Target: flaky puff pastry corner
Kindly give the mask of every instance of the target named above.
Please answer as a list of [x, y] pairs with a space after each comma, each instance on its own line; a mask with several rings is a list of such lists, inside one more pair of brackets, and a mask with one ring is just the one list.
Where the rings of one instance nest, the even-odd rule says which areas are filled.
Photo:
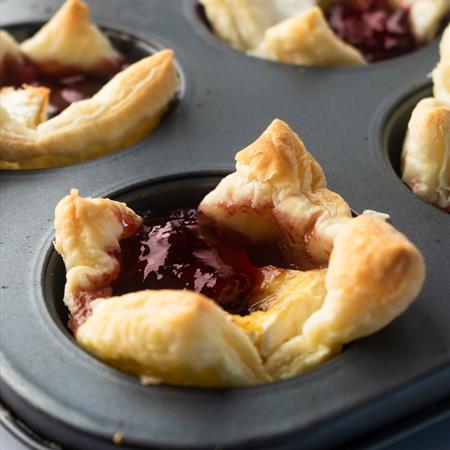
[[440, 45], [441, 59], [433, 73], [434, 89], [435, 98], [427, 98], [420, 101], [414, 110], [410, 119], [402, 153], [402, 178], [415, 194], [425, 201], [435, 205], [450, 213], [450, 24], [445, 31]]
[[[1, 122], [0, 135], [0, 163], [4, 162], [17, 163], [19, 168], [53, 167], [88, 160], [111, 152], [136, 142], [157, 126], [170, 101], [174, 97], [177, 87], [177, 77], [172, 50], [163, 50], [133, 64], [115, 76], [98, 92], [91, 98], [74, 103], [60, 114], [32, 128], [17, 120], [14, 110], [10, 109], [8, 103], [0, 105]], [[31, 89], [25, 86], [24, 90]]]
[[62, 67], [69, 67], [79, 69], [86, 73], [108, 71], [121, 61], [122, 57], [96, 25], [91, 22], [89, 8], [82, 0], [67, 0], [58, 12], [33, 36], [20, 45], [22, 52], [34, 62], [39, 64], [42, 71], [50, 73], [57, 71]]
[[329, 67], [358, 66], [366, 64], [365, 58], [356, 48], [346, 43], [336, 35], [328, 24], [321, 8], [317, 7], [312, 7], [267, 29], [263, 38], [255, 49], [250, 52], [251, 55], [276, 61], [301, 65]]
[[322, 306], [310, 315], [302, 327], [302, 333], [281, 344], [265, 363], [266, 370], [276, 379], [290, 377], [309, 370], [340, 352], [342, 345], [376, 332], [402, 313], [419, 293], [424, 282], [425, 272], [423, 259], [415, 246], [391, 226], [378, 217], [372, 216], [360, 216], [351, 220], [336, 237], [330, 259], [325, 281], [326, 293]]
[[103, 295], [111, 295], [110, 283], [118, 273], [119, 264], [116, 256], [120, 250], [119, 240], [132, 236], [142, 224], [142, 219], [123, 203], [112, 201], [108, 199], [87, 199], [80, 197], [77, 189], [72, 189], [71, 193], [59, 202], [55, 210], [55, 224], [56, 234], [54, 244], [55, 249], [62, 255], [66, 269], [66, 280], [64, 302], [75, 319], [83, 310], [85, 300]]
[[216, 189], [207, 195], [199, 207], [201, 211], [218, 222], [252, 240], [278, 240], [282, 237], [294, 250], [298, 254], [308, 253], [317, 262], [327, 262], [332, 248], [333, 241], [337, 233], [351, 217], [351, 210], [345, 201], [337, 194], [327, 189], [326, 179], [321, 167], [307, 150], [298, 135], [283, 121], [276, 118], [256, 141], [236, 155], [236, 171], [222, 180]]
[[[148, 381], [208, 387], [250, 385], [286, 378], [305, 372], [336, 355], [345, 343], [376, 331], [397, 317], [417, 296], [423, 283], [425, 271], [422, 255], [407, 238], [376, 216], [351, 217], [347, 204], [337, 195], [328, 190], [322, 169], [307, 151], [300, 139], [283, 121], [275, 120], [257, 141], [237, 155], [237, 170], [222, 181], [201, 203], [200, 210], [219, 226], [248, 234], [249, 239], [265, 238], [277, 243], [287, 238], [298, 252], [307, 252], [312, 237], [330, 252], [328, 267], [311, 270], [290, 270], [269, 266], [261, 269], [262, 277], [249, 296], [250, 312], [244, 316], [229, 314], [204, 295], [184, 290], [145, 290], [114, 297], [111, 286], [120, 268], [120, 240], [137, 232], [142, 220], [122, 203], [106, 199], [81, 198], [76, 190], [59, 202], [55, 216], [56, 239], [55, 248], [63, 257], [67, 271], [65, 302], [71, 313], [74, 333], [79, 343], [92, 354], [118, 368], [142, 376]], [[303, 207], [286, 209], [282, 216], [275, 217], [275, 210], [287, 199], [296, 199]], [[313, 252], [308, 256], [322, 262], [323, 252]]]

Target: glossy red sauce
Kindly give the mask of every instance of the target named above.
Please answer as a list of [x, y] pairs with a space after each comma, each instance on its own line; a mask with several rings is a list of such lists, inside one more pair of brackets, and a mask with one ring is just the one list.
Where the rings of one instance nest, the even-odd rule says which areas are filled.
[[416, 50], [420, 45], [413, 33], [410, 18], [409, 8], [392, 8], [386, 0], [349, 0], [331, 6], [327, 11], [328, 20], [331, 27], [341, 39], [359, 49], [368, 62], [376, 62], [400, 56]]
[[117, 270], [93, 281], [97, 287], [91, 291], [83, 291], [74, 295], [69, 327], [75, 332], [91, 313], [91, 304], [93, 300], [148, 289], [187, 289], [201, 293], [212, 299], [229, 313], [245, 315], [255, 309], [249, 304], [250, 295], [255, 288], [261, 286], [285, 268], [304, 270], [318, 268], [307, 255], [293, 260], [293, 254], [286, 244], [265, 242], [255, 243], [216, 224], [194, 209], [177, 209], [169, 211], [162, 211], [149, 210], [142, 214], [144, 224], [136, 231], [138, 224], [131, 216], [125, 215], [118, 210], [118, 218], [123, 226], [123, 238], [120, 242], [120, 248], [111, 253], [117, 260]]
[[215, 242], [214, 246], [204, 238], [198, 224], [198, 214], [196, 209], [180, 209], [162, 213], [150, 210], [144, 214], [144, 224], [134, 237], [121, 241], [120, 270], [119, 276], [112, 286], [113, 296], [145, 289], [189, 289], [203, 294], [213, 299], [226, 310], [232, 313], [243, 314], [248, 312], [246, 298], [259, 280], [260, 272], [244, 250]]
[[54, 117], [75, 102], [92, 97], [98, 91], [117, 73], [125, 68], [128, 64], [126, 61], [119, 64], [109, 62], [102, 65], [96, 74], [90, 74], [82, 73], [79, 69], [75, 68], [59, 66], [55, 66], [43, 68], [24, 57], [17, 59], [6, 56], [2, 70], [2, 77], [0, 87], [7, 86], [12, 86], [19, 88], [24, 84], [28, 84], [34, 86], [44, 86], [50, 88], [50, 95], [48, 113], [49, 118]]

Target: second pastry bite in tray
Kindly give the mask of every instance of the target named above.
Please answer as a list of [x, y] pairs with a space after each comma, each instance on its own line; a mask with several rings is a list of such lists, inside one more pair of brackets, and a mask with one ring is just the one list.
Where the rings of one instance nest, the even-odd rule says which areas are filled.
[[450, 24], [445, 31], [440, 46], [441, 60], [433, 72], [434, 96], [420, 101], [415, 108], [409, 122], [403, 148], [401, 166], [402, 179], [417, 196], [449, 213], [450, 213]]
[[67, 0], [58, 12], [32, 37], [19, 44], [7, 31], [0, 31], [0, 111], [1, 117], [0, 140], [0, 167], [10, 169], [46, 168], [86, 161], [115, 151], [138, 141], [158, 125], [177, 91], [177, 74], [172, 50], [164, 50], [136, 61], [130, 60], [113, 47], [107, 36], [91, 21], [88, 7], [80, 0]]

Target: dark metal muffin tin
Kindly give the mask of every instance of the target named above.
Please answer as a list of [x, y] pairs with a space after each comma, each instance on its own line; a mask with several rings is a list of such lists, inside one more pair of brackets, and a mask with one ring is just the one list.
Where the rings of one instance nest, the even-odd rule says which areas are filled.
[[[137, 144], [116, 154], [83, 164], [54, 169], [0, 173], [1, 263], [1, 357], [2, 401], [31, 428], [49, 440], [71, 448], [112, 448], [115, 432], [123, 434], [123, 446], [158, 448], [326, 448], [348, 443], [446, 399], [450, 394], [450, 216], [415, 197], [397, 176], [399, 154], [409, 114], [417, 100], [430, 93], [429, 73], [438, 60], [438, 41], [408, 56], [366, 67], [335, 69], [304, 68], [263, 61], [235, 52], [212, 36], [199, 16], [195, 1], [89, 0], [95, 22], [105, 27], [133, 35], [152, 45], [174, 48], [183, 86], [177, 106], [153, 133]], [[131, 206], [156, 202], [168, 205], [195, 202], [226, 173], [232, 171], [234, 153], [254, 140], [276, 116], [285, 120], [296, 130], [325, 170], [330, 188], [341, 194], [355, 210], [373, 209], [390, 214], [394, 225], [416, 243], [427, 259], [427, 280], [421, 295], [408, 311], [382, 331], [353, 343], [339, 356], [310, 373], [284, 381], [251, 388], [215, 390], [140, 385], [137, 379], [103, 364], [79, 348], [64, 326], [65, 314], [61, 301], [65, 270], [52, 248], [54, 207], [75, 186], [85, 196], [107, 196], [128, 201]], [[2, 26], [45, 22], [62, 2], [58, 0], [13, 0], [1, 3]]]

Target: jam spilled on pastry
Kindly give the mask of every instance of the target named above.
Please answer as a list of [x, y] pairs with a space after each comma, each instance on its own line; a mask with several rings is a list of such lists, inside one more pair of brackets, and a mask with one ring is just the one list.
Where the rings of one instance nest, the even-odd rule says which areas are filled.
[[331, 27], [341, 39], [359, 49], [368, 62], [375, 62], [400, 56], [415, 50], [420, 46], [412, 31], [409, 8], [392, 8], [386, 0], [349, 0], [332, 5], [327, 11], [328, 20]]
[[5, 69], [0, 87], [5, 86], [21, 87], [24, 83], [34, 86], [44, 86], [50, 89], [50, 95], [48, 111], [49, 118], [56, 116], [73, 103], [80, 100], [86, 99], [91, 97], [97, 92], [116, 74], [128, 66], [128, 61], [118, 64], [109, 62], [99, 70], [98, 74], [92, 74], [80, 73], [80, 71], [74, 68], [64, 67], [52, 67], [51, 76], [46, 69], [45, 71], [38, 65], [23, 57], [18, 62], [13, 58], [7, 58], [5, 62]]
[[143, 215], [144, 225], [134, 237], [121, 241], [120, 274], [112, 286], [113, 296], [144, 289], [187, 289], [199, 292], [213, 299], [222, 307], [231, 313], [244, 314], [248, 312], [246, 298], [258, 281], [260, 272], [243, 250], [225, 245], [212, 245], [203, 238], [198, 222], [198, 214], [196, 209], [179, 209], [164, 213], [149, 210]]

